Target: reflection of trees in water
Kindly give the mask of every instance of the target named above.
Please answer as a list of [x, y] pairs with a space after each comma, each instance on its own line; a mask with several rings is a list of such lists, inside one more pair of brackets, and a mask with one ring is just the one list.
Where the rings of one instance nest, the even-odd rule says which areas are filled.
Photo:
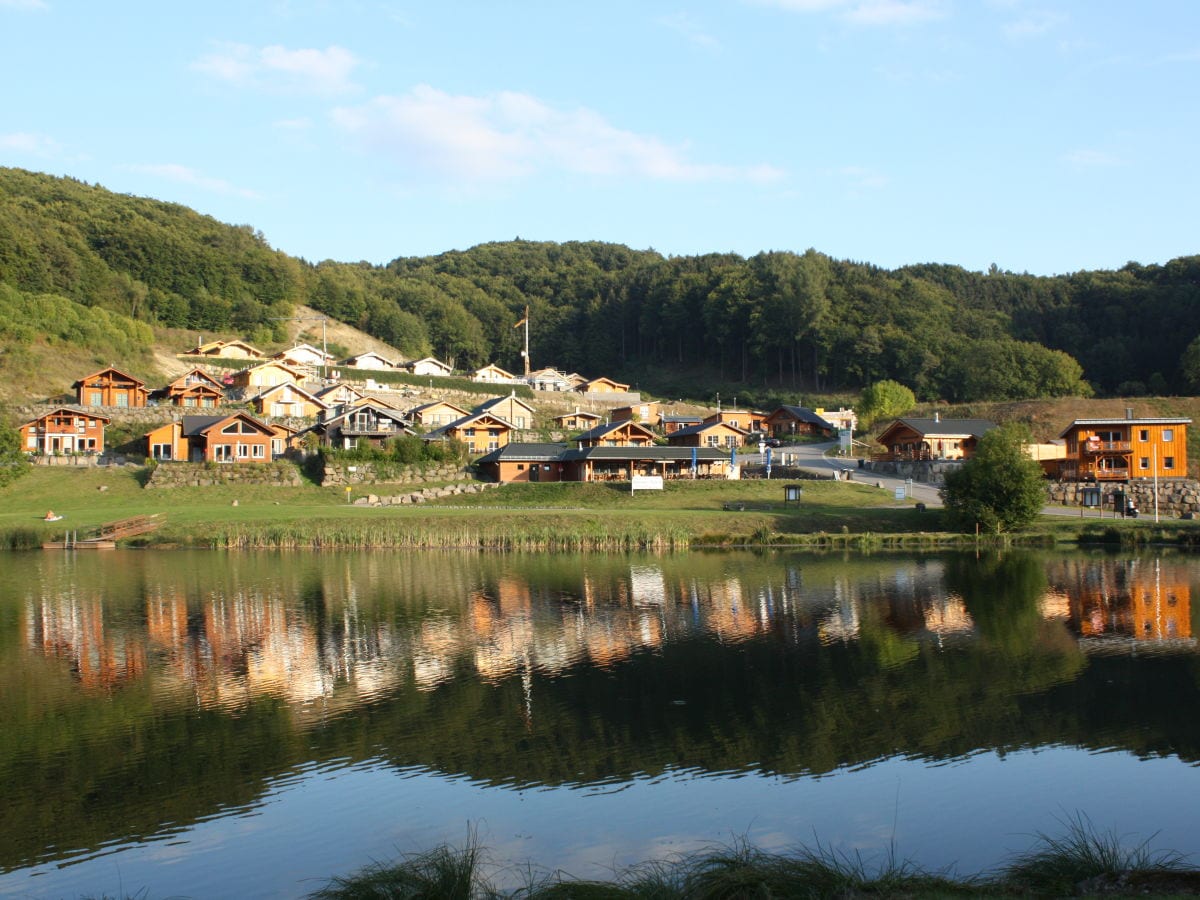
[[[69, 670], [48, 671], [36, 713], [27, 695], [0, 694], [0, 717], [19, 726], [0, 733], [0, 787], [15, 806], [3, 822], [46, 822], [21, 835], [0, 824], [0, 842], [17, 855], [35, 853], [56, 833], [62, 845], [82, 845], [159, 826], [165, 805], [179, 822], [210, 813], [216, 804], [250, 802], [270, 778], [310, 760], [360, 760], [377, 753], [395, 765], [424, 767], [506, 785], [589, 782], [685, 766], [715, 773], [748, 769], [795, 777], [900, 754], [942, 759], [985, 749], [1060, 744], [1091, 746], [1097, 733], [1119, 736], [1114, 745], [1197, 757], [1195, 718], [1195, 657], [1172, 657], [1153, 664], [1085, 659], [1061, 620], [1041, 616], [1049, 582], [1070, 593], [1073, 578], [1096, 577], [1087, 563], [1046, 564], [1038, 554], [989, 555], [892, 558], [723, 555], [641, 558], [418, 555], [231, 557], [220, 567], [204, 555], [141, 554], [136, 577], [91, 561], [44, 580], [36, 601], [60, 623], [89, 623], [77, 632], [66, 626], [46, 645], [35, 619], [0, 618], [0, 676], [28, 668], [30, 653], [91, 657], [104, 642], [139, 648], [148, 663], [99, 706], [73, 689]], [[1148, 672], [1164, 695], [1139, 703], [1111, 703], [1114, 666], [1133, 694]], [[1169, 686], [1183, 680], [1182, 706], [1171, 706]], [[0, 588], [0, 611], [12, 597], [12, 586]]]

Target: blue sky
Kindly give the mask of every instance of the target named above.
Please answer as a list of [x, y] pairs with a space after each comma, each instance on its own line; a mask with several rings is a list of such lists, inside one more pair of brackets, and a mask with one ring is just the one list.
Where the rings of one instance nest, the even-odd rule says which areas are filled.
[[0, 163], [98, 183], [110, 190], [178, 202], [227, 222], [254, 226], [279, 250], [309, 259], [381, 262], [508, 239], [611, 241], [673, 255], [808, 249], [885, 266], [936, 262], [1046, 274], [1156, 262], [1199, 252], [1200, 4], [1192, 0], [816, 0], [408, 2], [290, 0], [192, 3], [0, 0]]

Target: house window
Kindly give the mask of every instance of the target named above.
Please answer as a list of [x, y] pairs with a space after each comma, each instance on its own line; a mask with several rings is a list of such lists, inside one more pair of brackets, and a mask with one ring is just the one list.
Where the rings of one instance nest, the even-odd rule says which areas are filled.
[[128, 394], [122, 393], [116, 396], [116, 406], [124, 408], [129, 406], [129, 399]]
[[474, 427], [465, 429], [464, 433], [466, 437], [471, 438], [475, 436], [476, 431]]
[[732, 435], [728, 435], [725, 439], [725, 443], [727, 448], [732, 448], [736, 447], [736, 437]]
[[521, 428], [525, 428], [525, 417], [521, 416], [514, 419], [516, 427]]
[[95, 406], [103, 406], [103, 397], [101, 391], [90, 391], [90, 405]]
[[1139, 468], [1143, 470], [1149, 469], [1149, 457], [1139, 457]]
[[523, 471], [525, 468], [525, 464], [518, 463], [516, 466], [517, 471]]
[[489, 429], [488, 433], [489, 437], [495, 438], [499, 438], [499, 429], [493, 429]]
[[183, 403], [184, 407], [192, 407], [196, 406], [196, 398], [192, 397], [185, 397]]
[[282, 439], [272, 439], [271, 446], [272, 456], [278, 456], [283, 454], [283, 443]]
[[1144, 442], [1149, 441], [1149, 429], [1139, 429], [1139, 441]]
[[498, 440], [489, 440], [487, 447], [487, 452], [491, 452], [499, 449], [499, 444]]
[[154, 460], [172, 460], [172, 445], [168, 443], [166, 444], [154, 444], [151, 448], [151, 455]]
[[1162, 442], [1172, 442], [1174, 438], [1173, 437], [1173, 429], [1162, 429]]
[[237, 448], [237, 454], [239, 458], [248, 458], [250, 454], [250, 449], [248, 445], [238, 443]]
[[239, 423], [235, 422], [229, 425], [225, 426], [222, 430], [223, 434], [238, 434], [238, 427]]
[[27, 438], [27, 449], [33, 450], [37, 449], [37, 437], [34, 433], [30, 433]]
[[233, 456], [232, 449], [232, 445], [226, 444], [216, 444], [213, 448], [213, 457], [216, 461], [223, 462], [227, 462], [232, 460]]
[[1163, 469], [1173, 469], [1175, 466], [1175, 462], [1174, 457], [1169, 456], [1164, 458], [1163, 463]]
[[707, 435], [706, 437], [707, 447], [719, 447], [719, 436], [715, 435]]
[[265, 447], [261, 444], [256, 444], [252, 446], [252, 456], [257, 459], [261, 459], [265, 458]]

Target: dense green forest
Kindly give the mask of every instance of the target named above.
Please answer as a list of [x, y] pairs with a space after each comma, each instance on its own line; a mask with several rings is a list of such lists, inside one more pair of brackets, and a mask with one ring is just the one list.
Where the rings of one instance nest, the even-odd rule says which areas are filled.
[[508, 241], [425, 257], [400, 257], [385, 265], [296, 259], [273, 249], [253, 227], [225, 225], [182, 206], [115, 193], [75, 180], [0, 167], [0, 283], [44, 306], [53, 296], [150, 324], [241, 336], [265, 345], [285, 338], [280, 319], [302, 303], [365, 331], [413, 357], [433, 354], [465, 370], [490, 362], [519, 371], [521, 331], [512, 327], [530, 307], [532, 363], [627, 380], [653, 393], [706, 397], [705, 391], [733, 387], [748, 399], [857, 390], [880, 379], [895, 379], [926, 400], [971, 401], [1097, 394], [1193, 393], [1200, 389], [1200, 255], [1153, 265], [1048, 277], [929, 264], [887, 270], [818, 253], [764, 252], [748, 258], [730, 254], [673, 257], [606, 243]]

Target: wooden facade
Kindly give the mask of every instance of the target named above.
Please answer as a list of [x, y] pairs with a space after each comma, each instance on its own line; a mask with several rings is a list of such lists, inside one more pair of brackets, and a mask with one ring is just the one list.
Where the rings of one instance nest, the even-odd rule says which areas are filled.
[[771, 413], [765, 416], [760, 423], [760, 427], [750, 430], [761, 430], [781, 439], [796, 436], [834, 436], [835, 426], [815, 411], [804, 407], [789, 405], [782, 405]]
[[654, 444], [656, 436], [648, 427], [632, 421], [623, 421], [600, 425], [578, 436], [574, 440], [582, 447], [593, 447], [602, 446], [613, 447], [650, 446]]
[[915, 418], [899, 419], [892, 423], [882, 432], [877, 440], [886, 448], [886, 459], [894, 461], [935, 460], [960, 460], [973, 456], [979, 437], [996, 426], [991, 421], [976, 419], [942, 419], [939, 415], [933, 418]]
[[602, 393], [628, 393], [630, 386], [629, 384], [621, 383], [606, 377], [602, 376], [587, 381], [575, 388], [580, 392], [593, 394]]
[[146, 406], [149, 393], [144, 382], [110, 367], [88, 375], [74, 383], [78, 405], [86, 407], [138, 408]]
[[765, 418], [765, 414], [747, 410], [726, 409], [714, 412], [704, 417], [702, 421], [703, 424], [711, 424], [718, 423], [732, 426], [745, 432], [757, 431]]
[[601, 422], [602, 418], [599, 414], [577, 410], [557, 416], [552, 419], [556, 426], [568, 431], [584, 431], [592, 429]]
[[174, 380], [163, 389], [153, 395], [169, 405], [181, 407], [214, 408], [224, 401], [224, 387], [220, 381], [200, 369], [196, 368]]
[[185, 352], [185, 355], [217, 358], [236, 359], [260, 359], [263, 355], [261, 351], [245, 342], [237, 340], [231, 341], [218, 340], [203, 344]]
[[98, 454], [105, 452], [105, 428], [110, 421], [108, 417], [86, 410], [69, 407], [59, 407], [18, 428], [21, 449], [25, 452], [40, 455], [71, 454], [75, 453]]
[[508, 422], [493, 414], [485, 412], [467, 416], [440, 428], [424, 437], [428, 440], [454, 439], [463, 443], [470, 455], [485, 454], [504, 447], [509, 443], [512, 427]]
[[1066, 453], [1059, 470], [1061, 479], [1074, 481], [1123, 481], [1142, 478], [1182, 479], [1187, 476], [1187, 429], [1191, 422], [1189, 418], [1127, 418], [1115, 418], [1074, 420], [1059, 436], [1066, 441]]
[[230, 380], [232, 386], [243, 389], [263, 389], [286, 383], [301, 383], [305, 377], [303, 372], [296, 368], [279, 361], [269, 361], [262, 364], [235, 372]]
[[468, 410], [446, 401], [438, 400], [418, 406], [408, 410], [406, 415], [409, 420], [427, 429], [435, 429], [449, 424], [470, 415]]
[[401, 436], [414, 434], [405, 416], [398, 411], [385, 406], [367, 402], [347, 408], [335, 415], [328, 418], [316, 427], [317, 433], [321, 434], [325, 445], [345, 449], [363, 446], [381, 447], [389, 441]]
[[561, 444], [532, 444], [514, 443], [479, 458], [476, 465], [486, 477], [498, 482], [553, 482], [629, 481], [632, 475], [657, 475], [667, 480], [703, 478], [729, 478], [733, 472], [730, 453], [718, 449], [656, 446], [598, 446], [579, 448]]
[[514, 384], [520, 381], [516, 376], [508, 372], [493, 364], [489, 365], [476, 370], [470, 379], [475, 382], [486, 383]]
[[278, 418], [316, 418], [325, 414], [330, 408], [329, 404], [311, 394], [296, 384], [286, 383], [269, 388], [251, 399], [248, 403], [256, 414]]
[[730, 449], [738, 448], [744, 445], [747, 432], [731, 424], [720, 422], [707, 422], [691, 427], [677, 430], [666, 436], [669, 446], [721, 448]]
[[482, 403], [475, 408], [474, 412], [487, 412], [500, 417], [518, 429], [533, 429], [535, 410], [530, 404], [512, 394], [506, 397], [494, 398]]
[[171, 422], [146, 434], [147, 456], [158, 461], [178, 461], [232, 463], [263, 463], [273, 458], [272, 441], [280, 438], [272, 427], [245, 413], [237, 413], [227, 416], [186, 416], [179, 422]]

